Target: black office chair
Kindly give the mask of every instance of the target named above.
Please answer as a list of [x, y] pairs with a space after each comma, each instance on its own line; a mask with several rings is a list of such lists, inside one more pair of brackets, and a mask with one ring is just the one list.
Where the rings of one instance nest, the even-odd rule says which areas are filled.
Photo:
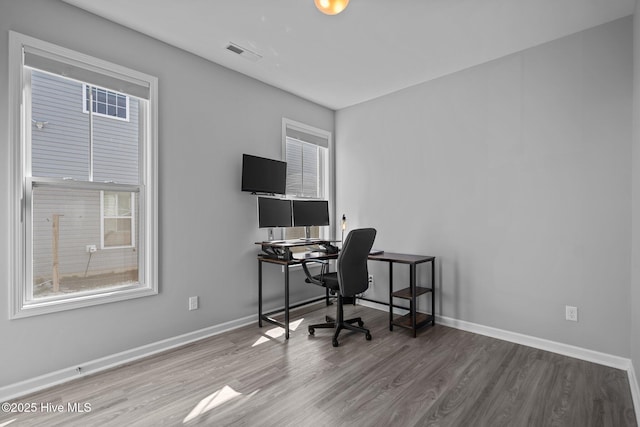
[[303, 262], [303, 268], [307, 277], [306, 281], [327, 288], [332, 293], [337, 294], [337, 318], [333, 319], [327, 316], [326, 323], [310, 325], [307, 330], [313, 336], [316, 328], [331, 328], [335, 330], [332, 342], [334, 347], [338, 347], [338, 336], [342, 328], [365, 333], [366, 340], [371, 340], [370, 330], [364, 328], [361, 318], [344, 320], [343, 305], [344, 299], [353, 299], [356, 295], [365, 291], [368, 287], [368, 271], [367, 260], [376, 235], [376, 230], [372, 228], [351, 230], [345, 240], [341, 251], [337, 259], [337, 271], [313, 276], [309, 272], [307, 262]]

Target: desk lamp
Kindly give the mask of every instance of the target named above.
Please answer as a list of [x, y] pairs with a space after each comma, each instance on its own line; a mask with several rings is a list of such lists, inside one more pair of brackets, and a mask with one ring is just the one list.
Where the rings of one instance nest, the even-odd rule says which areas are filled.
[[344, 233], [346, 229], [346, 216], [347, 215], [343, 214], [341, 224], [342, 235], [341, 242], [342, 244], [344, 241]]

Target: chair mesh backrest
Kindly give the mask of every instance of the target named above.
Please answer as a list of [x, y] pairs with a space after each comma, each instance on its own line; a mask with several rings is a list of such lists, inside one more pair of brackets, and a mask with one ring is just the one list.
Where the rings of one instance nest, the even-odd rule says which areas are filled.
[[368, 288], [368, 274], [367, 259], [374, 242], [376, 234], [376, 230], [372, 228], [364, 228], [350, 231], [345, 240], [341, 251], [337, 260], [337, 270], [341, 296], [353, 296], [363, 292]]

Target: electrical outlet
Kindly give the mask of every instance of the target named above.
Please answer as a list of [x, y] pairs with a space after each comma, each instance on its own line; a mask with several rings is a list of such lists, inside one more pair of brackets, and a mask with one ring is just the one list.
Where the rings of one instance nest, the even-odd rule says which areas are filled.
[[578, 320], [578, 308], [573, 306], [566, 306], [566, 320], [571, 321], [577, 322]]
[[189, 311], [198, 309], [198, 296], [193, 296], [189, 298]]
[[374, 276], [371, 274], [369, 274], [368, 278], [368, 282], [369, 286], [373, 286], [374, 284]]
[[86, 252], [89, 253], [94, 253], [98, 250], [97, 249], [96, 245], [86, 245]]

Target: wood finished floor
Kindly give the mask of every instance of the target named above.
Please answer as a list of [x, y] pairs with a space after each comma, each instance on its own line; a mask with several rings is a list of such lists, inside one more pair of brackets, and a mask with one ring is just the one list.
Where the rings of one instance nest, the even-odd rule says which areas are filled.
[[85, 426], [355, 426], [614, 426], [637, 426], [626, 372], [547, 352], [438, 325], [421, 330], [415, 339], [404, 329], [388, 330], [388, 313], [359, 306], [346, 308], [347, 315], [361, 315], [373, 336], [373, 341], [365, 341], [363, 334], [342, 331], [339, 348], [332, 348], [330, 330], [317, 330], [314, 338], [307, 335], [307, 324], [323, 321], [325, 314], [333, 314], [334, 307], [317, 306], [294, 312], [292, 318], [301, 321], [288, 342], [269, 324], [261, 329], [252, 325], [15, 400], [21, 402], [63, 404], [76, 402], [92, 404], [89, 413], [46, 413], [0, 414], [0, 426]]

